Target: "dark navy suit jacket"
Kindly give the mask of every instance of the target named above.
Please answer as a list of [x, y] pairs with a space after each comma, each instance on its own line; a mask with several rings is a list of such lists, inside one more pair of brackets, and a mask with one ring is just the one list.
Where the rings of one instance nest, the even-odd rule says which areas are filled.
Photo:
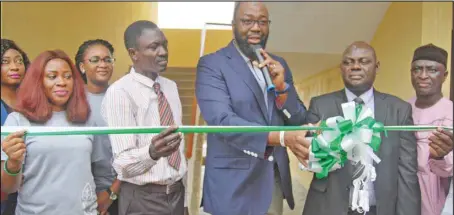
[[[268, 93], [268, 111], [266, 107], [264, 95], [257, 81], [232, 41], [227, 47], [221, 49], [214, 53], [201, 57], [197, 65], [196, 94], [198, 103], [202, 114], [208, 125], [215, 126], [252, 126], [275, 125], [301, 125], [306, 123], [306, 108], [299, 98], [293, 85], [292, 74], [285, 60], [275, 55], [271, 55], [273, 59], [279, 61], [285, 69], [285, 80], [289, 85], [288, 98], [281, 110], [276, 107], [274, 93]], [[267, 144], [268, 132], [261, 133], [227, 133], [207, 134], [207, 150], [202, 203], [205, 211], [214, 215], [263, 215], [267, 213], [271, 202], [274, 183], [274, 175], [273, 162], [263, 158]], [[294, 209], [294, 203], [289, 165], [289, 158], [285, 147], [273, 147], [273, 157], [279, 168], [281, 181], [281, 188], [290, 207]]]

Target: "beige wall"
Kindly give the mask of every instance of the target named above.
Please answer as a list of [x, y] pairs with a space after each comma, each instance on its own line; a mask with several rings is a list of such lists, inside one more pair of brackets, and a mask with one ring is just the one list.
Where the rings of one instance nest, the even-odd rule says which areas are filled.
[[17, 42], [22, 49], [33, 59], [42, 51], [50, 49], [63, 49], [73, 60], [79, 46], [86, 40], [99, 38], [107, 40], [112, 43], [115, 49], [116, 64], [113, 79], [120, 77], [125, 73], [131, 62], [124, 46], [123, 37], [124, 31], [128, 25], [137, 20], [143, 19], [156, 21], [157, 15], [156, 2], [40, 2], [2, 2], [1, 24], [2, 28], [1, 37], [11, 39]]
[[[450, 57], [451, 53], [452, 6], [450, 2], [433, 2], [429, 3], [413, 2], [394, 2], [390, 6], [376, 32], [371, 42], [377, 53], [378, 58], [381, 63], [381, 67], [378, 73], [375, 86], [380, 91], [396, 95], [405, 100], [415, 95], [410, 80], [410, 65], [414, 49], [430, 42], [447, 50]], [[329, 92], [344, 87], [337, 67], [319, 73], [309, 78], [300, 81], [297, 86], [304, 100], [308, 102], [311, 97]], [[443, 87], [443, 92], [447, 98], [449, 95], [449, 91], [450, 83], [448, 78]]]
[[[112, 43], [115, 49], [115, 56], [117, 60], [112, 81], [124, 75], [131, 63], [124, 46], [123, 35], [127, 26], [135, 21], [143, 19], [157, 22], [157, 2], [2, 2], [2, 23], [2, 37], [14, 40], [25, 50], [32, 59], [45, 49], [62, 49], [73, 59], [79, 45], [85, 40], [97, 38], [105, 39]], [[201, 38], [201, 30], [162, 29], [169, 42], [169, 67], [176, 67], [195, 68], [199, 57]], [[206, 38], [205, 53], [213, 52], [226, 45], [232, 38], [231, 30], [208, 30]]]
[[[429, 3], [413, 2], [393, 2], [389, 8], [377, 30], [371, 43], [376, 50], [378, 58], [382, 64], [376, 79], [375, 86], [378, 90], [396, 95], [405, 100], [415, 95], [410, 80], [410, 65], [414, 49], [421, 45], [429, 43], [433, 43], [448, 50], [450, 60], [451, 50], [452, 9], [451, 2], [433, 2]], [[297, 82], [296, 86], [304, 103], [308, 106], [311, 97], [335, 91], [343, 88], [343, 84], [340, 74], [339, 66], [323, 71], [310, 77]], [[307, 187], [312, 179], [312, 174], [298, 170], [296, 157], [291, 154], [291, 162], [292, 172], [296, 174], [299, 181]], [[446, 97], [449, 97], [449, 93], [450, 81], [449, 76], [443, 87], [443, 91]]]
[[[433, 43], [438, 46], [442, 47], [449, 52], [447, 69], [450, 70], [452, 65], [451, 58], [452, 53], [451, 47], [452, 43], [451, 30], [453, 27], [452, 19], [453, 20], [452, 2], [424, 2], [422, 10], [423, 17], [422, 24], [422, 39], [421, 44]], [[453, 71], [450, 71], [448, 76], [443, 86], [443, 93], [445, 97], [449, 97], [450, 89], [452, 85], [450, 81], [450, 77]]]

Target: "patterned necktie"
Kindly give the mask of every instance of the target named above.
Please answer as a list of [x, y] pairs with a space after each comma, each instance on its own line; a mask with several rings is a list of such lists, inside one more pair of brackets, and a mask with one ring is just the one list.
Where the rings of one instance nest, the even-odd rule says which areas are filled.
[[[361, 175], [363, 171], [365, 166], [359, 162], [355, 163], [352, 163], [353, 168], [352, 177], [353, 180], [357, 178]], [[359, 97], [357, 97], [353, 100], [356, 104], [363, 105], [365, 104], [363, 100]]]
[[[160, 88], [160, 84], [156, 82], [155, 82], [153, 86], [155, 92], [158, 96], [158, 103], [160, 119], [160, 124], [163, 126], [170, 126], [174, 124], [173, 115], [169, 104], [165, 96], [162, 92]], [[169, 157], [167, 157], [169, 165], [176, 169], [178, 171], [180, 166], [181, 158], [179, 150], [174, 151]]]

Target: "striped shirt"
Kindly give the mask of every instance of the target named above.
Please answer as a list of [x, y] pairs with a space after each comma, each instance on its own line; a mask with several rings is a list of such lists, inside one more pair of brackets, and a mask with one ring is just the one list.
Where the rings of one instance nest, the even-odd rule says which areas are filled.
[[[159, 75], [155, 81], [147, 77], [136, 72], [132, 67], [130, 72], [109, 87], [102, 103], [101, 111], [102, 115], [109, 127], [159, 126], [160, 126], [160, 117], [158, 109], [158, 98], [153, 88], [154, 81], [160, 83], [161, 90], [167, 99], [173, 114], [174, 122], [178, 125], [182, 125], [182, 108], [176, 84], [175, 82]], [[113, 166], [118, 175], [119, 180], [139, 185], [142, 185], [150, 183], [164, 185], [170, 185], [182, 179], [186, 187], [187, 163], [183, 158], [178, 171], [169, 165], [167, 159], [161, 158], [155, 161], [149, 156], [149, 148], [152, 138], [157, 134], [115, 134], [110, 136], [113, 154]], [[182, 141], [179, 148], [181, 157], [184, 158], [184, 139]]]

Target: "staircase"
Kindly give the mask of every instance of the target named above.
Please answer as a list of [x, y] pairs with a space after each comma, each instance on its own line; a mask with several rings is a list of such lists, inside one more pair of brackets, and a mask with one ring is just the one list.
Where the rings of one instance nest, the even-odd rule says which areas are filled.
[[[183, 111], [183, 125], [194, 125], [194, 119], [196, 112], [194, 105], [195, 94], [195, 90], [196, 68], [168, 68], [166, 72], [161, 75], [176, 82], [178, 89]], [[191, 214], [199, 214], [202, 186], [203, 170], [202, 165], [204, 165], [203, 149], [203, 145], [207, 136], [203, 134], [198, 134], [197, 142], [193, 142], [193, 134], [185, 134], [186, 151], [190, 147], [191, 143], [193, 144], [191, 156], [192, 166], [192, 185], [189, 191], [190, 199], [189, 206]], [[205, 123], [202, 117], [200, 115], [199, 125], [204, 125]], [[188, 155], [187, 151], [185, 155]]]
[[193, 101], [195, 98], [195, 88], [196, 68], [182, 68], [170, 67], [161, 75], [176, 82], [178, 89], [183, 111], [183, 125], [191, 125], [192, 121]]
[[[196, 112], [194, 108], [195, 90], [196, 68], [184, 68], [170, 67], [161, 75], [172, 80], [176, 82], [178, 88], [180, 99], [182, 104], [183, 118], [183, 125], [194, 125], [194, 118]], [[193, 137], [191, 134], [185, 134], [185, 143], [192, 143]], [[193, 155], [195, 155], [197, 151], [202, 150], [202, 146], [198, 143], [193, 143], [193, 144], [198, 146], [193, 148]], [[205, 123], [202, 117], [200, 115], [199, 124], [204, 125]], [[204, 162], [201, 163], [204, 164]]]

